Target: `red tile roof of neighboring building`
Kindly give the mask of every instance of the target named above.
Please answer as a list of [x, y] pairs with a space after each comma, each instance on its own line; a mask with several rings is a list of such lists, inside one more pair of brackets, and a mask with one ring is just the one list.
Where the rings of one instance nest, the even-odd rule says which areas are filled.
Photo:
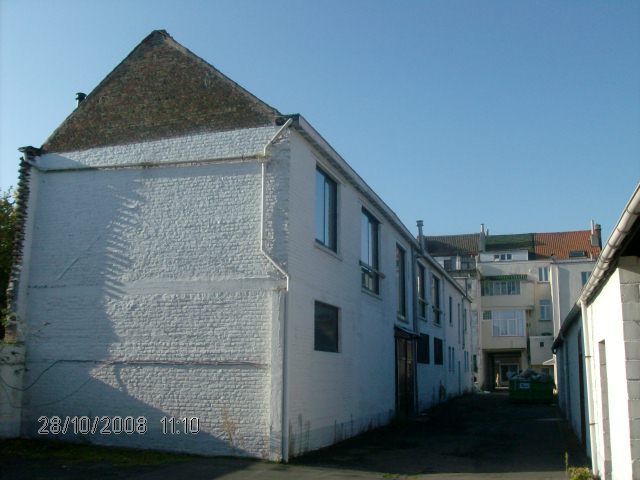
[[595, 247], [591, 246], [591, 230], [544, 233], [535, 233], [535, 249], [536, 259], [553, 257], [560, 260], [587, 258], [597, 258], [601, 250], [599, 246]]
[[[491, 235], [486, 237], [486, 251], [515, 250], [527, 249], [531, 254], [530, 259], [545, 259], [553, 257], [558, 260], [583, 259], [596, 259], [600, 252], [600, 248], [591, 246], [591, 230], [576, 231], [543, 233], [535, 233], [508, 235]], [[426, 240], [427, 251], [433, 256], [478, 255], [479, 249], [479, 234], [462, 234], [458, 235], [428, 236]]]

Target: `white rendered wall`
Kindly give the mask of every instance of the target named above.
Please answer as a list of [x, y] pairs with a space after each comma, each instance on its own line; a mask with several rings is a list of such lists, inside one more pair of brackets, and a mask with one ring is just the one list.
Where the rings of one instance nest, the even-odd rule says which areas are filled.
[[[225, 454], [272, 457], [280, 427], [273, 419], [272, 403], [272, 316], [278, 315], [280, 276], [259, 252], [260, 190], [260, 165], [253, 161], [178, 167], [52, 172], [37, 175], [38, 192], [33, 232], [27, 240], [30, 251], [28, 294], [18, 299], [25, 313], [21, 327], [27, 350], [22, 434], [36, 436], [39, 416], [146, 416], [148, 431], [143, 435], [94, 435], [89, 440], [102, 444], [185, 451], [210, 455]], [[287, 190], [288, 150], [280, 144], [268, 169], [267, 245], [278, 260], [286, 261], [286, 197], [273, 193]], [[111, 163], [134, 158], [146, 147], [136, 145], [83, 152], [42, 158], [42, 163], [49, 168]], [[180, 151], [180, 160], [211, 158], [226, 155], [222, 144], [212, 153], [212, 145], [221, 140], [215, 135], [165, 141], [164, 148], [155, 141], [152, 151]], [[199, 435], [166, 435], [161, 432], [161, 417], [199, 417]], [[243, 132], [243, 144], [230, 144], [227, 154], [252, 155], [275, 131], [271, 128]]]
[[619, 271], [617, 269], [588, 307], [588, 320], [592, 329], [592, 363], [590, 367], [595, 379], [595, 391], [590, 392], [595, 406], [596, 438], [597, 454], [591, 458], [599, 473], [603, 473], [605, 469], [602, 414], [599, 343], [604, 340], [606, 344], [606, 353], [611, 451], [612, 479], [627, 479], [632, 478], [631, 466], [628, 397], [625, 358]]

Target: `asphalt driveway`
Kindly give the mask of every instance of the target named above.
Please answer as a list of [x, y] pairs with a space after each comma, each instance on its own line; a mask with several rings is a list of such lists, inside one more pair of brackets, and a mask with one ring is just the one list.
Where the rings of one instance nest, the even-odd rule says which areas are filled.
[[192, 480], [224, 479], [231, 480], [250, 478], [265, 479], [374, 479], [388, 478], [527, 479], [565, 479], [565, 452], [569, 455], [570, 464], [576, 466], [586, 465], [587, 460], [581, 452], [576, 440], [555, 406], [511, 404], [506, 393], [471, 395], [456, 399], [435, 408], [427, 415], [414, 420], [394, 424], [295, 459], [287, 465], [231, 458], [213, 458], [170, 456], [160, 464], [118, 465], [105, 461], [81, 463], [67, 462], [61, 459], [31, 458], [3, 455], [0, 447], [0, 479], [47, 479], [90, 478], [94, 480], [129, 478], [152, 480], [168, 478], [188, 478]]

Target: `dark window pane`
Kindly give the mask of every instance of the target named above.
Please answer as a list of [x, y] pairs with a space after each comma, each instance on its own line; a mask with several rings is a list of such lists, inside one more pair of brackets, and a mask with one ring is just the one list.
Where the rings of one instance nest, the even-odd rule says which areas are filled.
[[437, 365], [443, 365], [443, 342], [441, 339], [437, 338], [434, 337], [433, 342], [434, 340], [434, 364]]
[[319, 302], [315, 302], [315, 350], [330, 352], [338, 352], [338, 308]]
[[397, 293], [398, 300], [397, 313], [402, 316], [406, 316], [406, 302], [405, 257], [405, 251], [397, 245], [396, 248], [396, 271]]
[[429, 335], [421, 335], [418, 341], [417, 350], [418, 348], [417, 355], [417, 362], [424, 364], [430, 364], [430, 348]]
[[316, 169], [316, 193], [315, 216], [316, 240], [336, 252], [337, 246], [337, 184], [320, 170]]

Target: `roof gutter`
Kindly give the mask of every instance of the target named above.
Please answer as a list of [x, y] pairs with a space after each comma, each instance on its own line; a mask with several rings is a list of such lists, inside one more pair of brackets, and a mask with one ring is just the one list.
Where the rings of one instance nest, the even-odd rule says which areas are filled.
[[[407, 228], [393, 211], [333, 148], [306, 120], [302, 115], [298, 114], [285, 116], [293, 121], [292, 128], [296, 131], [318, 151], [324, 159], [328, 162], [365, 198], [376, 208], [389, 223], [393, 225], [416, 250], [420, 252], [420, 244], [416, 238]], [[437, 261], [427, 253], [419, 255], [451, 282], [458, 291], [468, 300], [467, 293], [441, 266]]]
[[605, 281], [612, 273], [617, 263], [620, 251], [625, 242], [629, 234], [632, 230], [640, 215], [640, 182], [635, 189], [623, 212], [597, 261], [593, 271], [588, 281], [583, 289], [579, 300], [588, 304]]

